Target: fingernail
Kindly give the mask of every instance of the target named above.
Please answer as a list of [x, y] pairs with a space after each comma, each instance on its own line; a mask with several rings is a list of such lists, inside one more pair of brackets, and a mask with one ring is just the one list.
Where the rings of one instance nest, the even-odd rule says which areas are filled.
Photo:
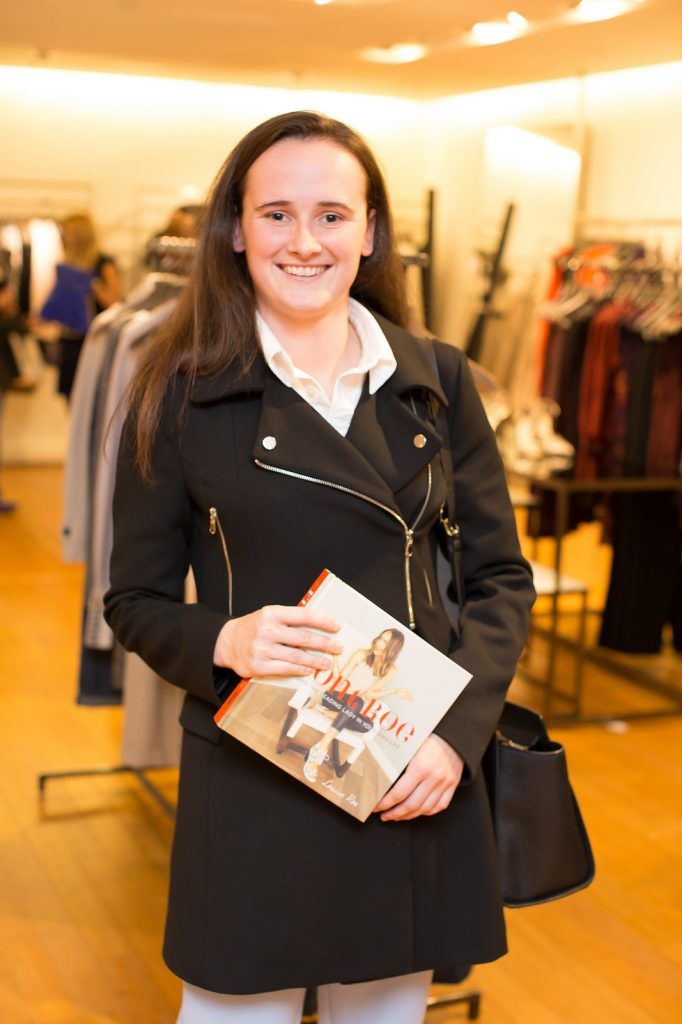
[[339, 642], [335, 642], [333, 645], [333, 649], [335, 653], [340, 653], [343, 649], [343, 645]]

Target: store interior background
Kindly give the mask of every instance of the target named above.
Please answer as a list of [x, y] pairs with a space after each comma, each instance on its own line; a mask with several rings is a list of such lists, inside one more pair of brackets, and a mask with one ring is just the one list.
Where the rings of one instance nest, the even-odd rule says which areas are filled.
[[[116, 257], [128, 287], [140, 277], [144, 245], [179, 203], [200, 201], [233, 144], [253, 125], [277, 112], [312, 107], [348, 122], [365, 134], [385, 169], [399, 225], [417, 246], [423, 241], [428, 189], [435, 192], [433, 332], [450, 343], [464, 347], [484, 289], [479, 251], [493, 251], [508, 202], [516, 205], [515, 221], [506, 256], [507, 293], [543, 295], [555, 251], [579, 238], [640, 240], [673, 264], [682, 261], [682, 9], [673, 2], [651, 0], [625, 16], [597, 24], [558, 26], [500, 46], [444, 48], [418, 64], [387, 67], [363, 63], [352, 55], [353, 25], [359, 46], [397, 44], [404, 18], [432, 22], [423, 38], [440, 39], [474, 21], [466, 3], [337, 0], [340, 12], [300, 0], [259, 0], [242, 11], [236, 3], [159, 6], [155, 2], [58, 5], [32, 0], [9, 14], [0, 52], [0, 219], [89, 212], [100, 229], [100, 248]], [[68, 406], [55, 390], [55, 370], [48, 367], [35, 392], [5, 394], [1, 442], [3, 491], [19, 500], [18, 513], [0, 519], [0, 681], [7, 707], [0, 759], [0, 933], [0, 1019], [11, 1024], [152, 1024], [172, 1021], [178, 988], [159, 960], [170, 828], [161, 811], [126, 777], [55, 781], [39, 811], [35, 788], [37, 771], [117, 762], [122, 709], [75, 706], [81, 583], [80, 567], [61, 564], [59, 491], [68, 435]], [[593, 887], [565, 901], [509, 915], [511, 955], [499, 964], [477, 969], [462, 990], [480, 989], [483, 1024], [674, 1024], [682, 1006], [680, 908], [679, 717], [559, 730], [597, 854], [598, 875]], [[587, 579], [595, 608], [603, 601], [609, 552], [591, 523], [566, 543], [570, 571]], [[335, 33], [318, 19], [344, 16], [343, 59], [332, 60]], [[528, 17], [553, 17], [562, 4], [537, 0], [517, 8]], [[476, 5], [476, 19], [504, 17], [507, 6], [488, 0]], [[671, 655], [662, 671], [679, 684], [680, 656]], [[433, 1022], [460, 1019], [455, 1009], [432, 1012]], [[172, 799], [174, 780], [161, 773], [156, 782]], [[164, 44], [164, 10], [173, 27], [172, 40]], [[541, 542], [540, 556], [551, 562], [551, 540]]]
[[[506, 268], [518, 277], [534, 273], [548, 277], [551, 254], [586, 231], [589, 237], [614, 234], [660, 246], [669, 255], [679, 252], [682, 228], [659, 222], [682, 222], [682, 63], [671, 63], [428, 99], [286, 89], [27, 67], [0, 67], [0, 115], [3, 126], [3, 170], [0, 182], [0, 212], [29, 211], [59, 217], [74, 209], [89, 209], [100, 230], [102, 248], [116, 257], [130, 285], [139, 274], [141, 255], [148, 237], [163, 224], [176, 203], [201, 200], [229, 150], [249, 127], [272, 114], [290, 109], [320, 109], [357, 127], [375, 148], [385, 170], [398, 219], [418, 244], [424, 239], [426, 190], [435, 189], [434, 314], [430, 327], [440, 337], [460, 346], [465, 342], [481, 293], [479, 249], [494, 249], [507, 202], [517, 204]], [[66, 409], [47, 379], [35, 399], [9, 395], [3, 432], [4, 460], [40, 462], [64, 459], [67, 429]], [[576, 155], [583, 169], [571, 197], [555, 175], [562, 148]], [[490, 155], [490, 130], [500, 126], [519, 129]]]

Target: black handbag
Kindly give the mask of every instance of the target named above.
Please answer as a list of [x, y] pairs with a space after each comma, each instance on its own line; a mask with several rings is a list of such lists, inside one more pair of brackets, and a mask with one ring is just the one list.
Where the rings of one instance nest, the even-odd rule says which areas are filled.
[[507, 907], [519, 907], [548, 902], [570, 894], [588, 886], [594, 877], [595, 868], [591, 847], [579, 807], [570, 783], [564, 746], [549, 738], [542, 716], [527, 708], [506, 701], [496, 733], [483, 759], [483, 766], [491, 807], [500, 864], [503, 900]]
[[[530, 709], [506, 701], [495, 733], [484, 756], [482, 763], [492, 814], [498, 852], [503, 903], [510, 908], [543, 903], [571, 894], [589, 885], [595, 874], [593, 854], [580, 810], [569, 780], [565, 750], [562, 744], [550, 739], [541, 715]], [[440, 456], [447, 487], [446, 503], [441, 511], [442, 545], [438, 546], [437, 571], [440, 593], [454, 629], [459, 634], [459, 616], [465, 600], [461, 566], [461, 539], [455, 511], [454, 473], [447, 418], [444, 408], [434, 401], [430, 411], [442, 442]], [[430, 339], [425, 340], [440, 379], [434, 346]]]

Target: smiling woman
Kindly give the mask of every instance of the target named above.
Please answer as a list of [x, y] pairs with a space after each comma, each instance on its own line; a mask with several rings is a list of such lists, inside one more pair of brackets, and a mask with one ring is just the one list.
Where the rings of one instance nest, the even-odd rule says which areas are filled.
[[[110, 589], [105, 614], [120, 642], [186, 693], [181, 773], [164, 956], [184, 982], [180, 1023], [297, 1024], [306, 988], [318, 987], [321, 1024], [421, 1024], [434, 968], [442, 980], [460, 980], [464, 964], [496, 959], [506, 950], [490, 811], [479, 764], [492, 735], [524, 640], [533, 592], [529, 568], [521, 553], [497, 447], [462, 355], [437, 342], [438, 371], [421, 341], [404, 330], [406, 307], [386, 188], [372, 153], [352, 128], [318, 114], [296, 111], [253, 128], [229, 156], [214, 185], [193, 274], [175, 318], [149, 349], [134, 385], [118, 463]], [[354, 587], [471, 673], [472, 681], [362, 827], [219, 729], [212, 715], [240, 677], [301, 675], [330, 670], [340, 649], [337, 623], [296, 603], [327, 563]], [[469, 602], [457, 639], [438, 598], [434, 558], [448, 482], [433, 410], [447, 407], [457, 482], [463, 569]], [[384, 632], [363, 655], [363, 703], [387, 682], [390, 637]], [[198, 603], [183, 605], [184, 580], [190, 564], [197, 584]], [[323, 748], [306, 760], [308, 772], [328, 773]]]

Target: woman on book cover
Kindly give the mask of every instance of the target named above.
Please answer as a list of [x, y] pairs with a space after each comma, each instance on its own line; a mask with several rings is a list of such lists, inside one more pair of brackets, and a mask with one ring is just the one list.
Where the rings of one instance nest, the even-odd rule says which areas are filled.
[[303, 768], [303, 774], [309, 782], [316, 783], [319, 767], [328, 757], [327, 750], [344, 729], [362, 733], [371, 731], [374, 726], [373, 719], [364, 715], [363, 711], [368, 701], [378, 701], [392, 695], [408, 700], [412, 699], [411, 691], [400, 688], [387, 688], [397, 669], [396, 660], [404, 644], [404, 634], [397, 629], [389, 628], [373, 639], [368, 648], [357, 648], [338, 672], [336, 668], [336, 659], [332, 658], [332, 671], [334, 676], [352, 685], [340, 696], [335, 692], [336, 686], [318, 695], [314, 692], [306, 709], [318, 708], [333, 714], [333, 720], [321, 740], [311, 747]]
[[[306, 989], [317, 988], [321, 1024], [421, 1024], [430, 981], [461, 981], [468, 965], [493, 960], [507, 951], [495, 843], [481, 760], [495, 729], [525, 639], [533, 592], [530, 568], [522, 556], [500, 458], [465, 357], [456, 347], [410, 335], [403, 271], [397, 254], [386, 186], [372, 150], [353, 129], [321, 114], [301, 110], [272, 118], [250, 131], [229, 155], [212, 188], [192, 275], [175, 312], [145, 354], [132, 388], [118, 464], [110, 586], [105, 615], [119, 641], [187, 694], [181, 716], [184, 733], [164, 951], [165, 963], [184, 981], [180, 1023], [298, 1024]], [[340, 649], [337, 623], [296, 602], [327, 565], [344, 580], [474, 676], [365, 823], [360, 823], [218, 728], [212, 716], [241, 677], [327, 672]], [[452, 482], [448, 450], [455, 472], [464, 597], [456, 629], [439, 595], [435, 561]], [[183, 604], [185, 576], [193, 568], [198, 603]]]

